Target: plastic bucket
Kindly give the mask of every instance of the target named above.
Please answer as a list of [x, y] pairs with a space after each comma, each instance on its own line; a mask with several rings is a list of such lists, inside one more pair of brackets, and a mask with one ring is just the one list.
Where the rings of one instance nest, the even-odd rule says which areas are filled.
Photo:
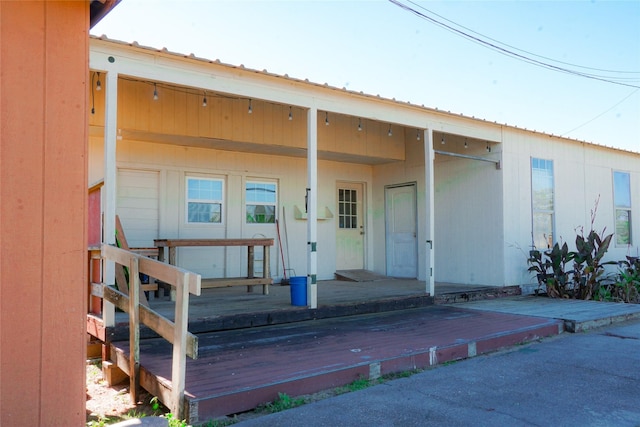
[[289, 278], [291, 301], [292, 306], [307, 306], [307, 276], [294, 276]]

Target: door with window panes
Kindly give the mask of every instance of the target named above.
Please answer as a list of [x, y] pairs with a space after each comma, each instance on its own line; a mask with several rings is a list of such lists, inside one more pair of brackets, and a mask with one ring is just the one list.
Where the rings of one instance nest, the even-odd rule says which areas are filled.
[[337, 205], [336, 260], [336, 270], [364, 269], [364, 243], [365, 235], [363, 211], [364, 191], [364, 184], [360, 183], [353, 183], [339, 182], [337, 185]]

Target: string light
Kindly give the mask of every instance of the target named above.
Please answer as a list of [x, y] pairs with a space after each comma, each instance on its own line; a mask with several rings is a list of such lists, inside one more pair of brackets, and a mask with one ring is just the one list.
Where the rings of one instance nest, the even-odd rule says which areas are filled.
[[95, 73], [92, 73], [91, 78], [91, 99], [92, 103], [91, 114], [94, 115], [95, 113], [95, 95], [94, 91], [93, 80], [95, 76]]
[[101, 89], [100, 72], [97, 72], [97, 78], [96, 87], [96, 91], [101, 91]]
[[292, 113], [292, 108], [293, 107], [289, 106], [289, 111], [288, 120], [291, 121], [292, 121], [293, 118]]
[[157, 86], [155, 82], [154, 84], [154, 88], [153, 97], [154, 100], [158, 100], [159, 98], [157, 90]]

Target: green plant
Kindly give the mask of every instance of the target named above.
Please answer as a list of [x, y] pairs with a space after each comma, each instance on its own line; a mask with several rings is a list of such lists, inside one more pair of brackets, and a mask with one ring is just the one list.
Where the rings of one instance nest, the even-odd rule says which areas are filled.
[[621, 268], [618, 273], [618, 276], [616, 281], [612, 287], [612, 300], [630, 303], [640, 303], [640, 258], [627, 256], [627, 260], [619, 262]]
[[359, 378], [355, 380], [351, 383], [347, 385], [348, 390], [351, 392], [361, 390], [367, 388], [371, 385], [371, 381], [368, 379], [362, 376], [359, 377]]
[[[575, 240], [576, 251], [570, 251], [566, 242], [561, 247], [558, 242], [549, 250], [542, 252], [535, 248], [530, 252], [528, 260], [529, 267], [528, 272], [536, 274], [539, 286], [545, 288], [548, 296], [552, 297], [571, 298], [588, 300], [593, 299], [609, 301], [618, 300], [621, 290], [616, 287], [616, 282], [610, 274], [606, 274], [605, 266], [618, 263], [614, 261], [603, 261], [609, 247], [614, 233], [605, 235], [606, 227], [599, 233], [594, 230], [594, 225], [599, 199], [595, 200], [595, 207], [591, 212], [591, 225], [589, 233], [585, 236], [584, 229], [580, 227]], [[568, 264], [573, 261], [573, 268], [567, 268]]]
[[279, 412], [299, 406], [303, 405], [305, 402], [305, 398], [292, 398], [285, 393], [278, 393], [278, 398], [273, 401], [266, 404], [264, 408], [267, 411], [272, 413]]
[[[605, 275], [605, 265], [618, 264], [614, 261], [603, 262], [603, 258], [608, 250], [613, 234], [613, 233], [603, 237], [592, 229], [586, 238], [581, 234], [576, 237], [576, 246], [577, 250], [574, 257], [574, 271], [573, 273], [575, 297], [586, 300], [591, 299], [597, 294], [599, 295], [599, 288], [604, 285], [611, 283], [611, 279]], [[604, 235], [606, 228], [600, 233]]]
[[553, 297], [566, 297], [570, 295], [572, 286], [570, 278], [571, 270], [567, 269], [567, 264], [574, 259], [576, 253], [568, 251], [568, 246], [566, 242], [561, 246], [557, 242], [552, 249], [542, 252], [536, 249], [531, 250], [528, 262], [530, 266], [527, 270], [535, 274], [538, 281], [539, 289], [543, 286], [548, 296]]
[[186, 420], [181, 420], [171, 413], [166, 414], [162, 416], [167, 419], [169, 427], [186, 427], [188, 426]]

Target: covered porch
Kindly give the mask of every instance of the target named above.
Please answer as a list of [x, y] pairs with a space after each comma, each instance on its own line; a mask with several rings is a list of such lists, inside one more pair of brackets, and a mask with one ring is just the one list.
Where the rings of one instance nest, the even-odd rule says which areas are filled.
[[[200, 333], [256, 327], [326, 318], [331, 318], [402, 310], [441, 304], [488, 299], [521, 294], [519, 286], [502, 287], [480, 286], [446, 283], [436, 283], [437, 294], [433, 297], [424, 293], [424, 282], [412, 279], [396, 279], [382, 276], [376, 280], [359, 282], [342, 280], [318, 281], [319, 306], [315, 309], [292, 305], [290, 286], [277, 284], [270, 286], [268, 295], [263, 295], [257, 285], [253, 291], [248, 293], [246, 287], [232, 287], [201, 290], [201, 295], [189, 297], [189, 332]], [[129, 339], [128, 313], [117, 312], [113, 326], [105, 326], [98, 316], [89, 315], [89, 324], [104, 341], [117, 341]], [[148, 292], [150, 308], [165, 318], [174, 320], [175, 304], [161, 288], [156, 296]], [[154, 333], [142, 325], [141, 338], [155, 337]]]

